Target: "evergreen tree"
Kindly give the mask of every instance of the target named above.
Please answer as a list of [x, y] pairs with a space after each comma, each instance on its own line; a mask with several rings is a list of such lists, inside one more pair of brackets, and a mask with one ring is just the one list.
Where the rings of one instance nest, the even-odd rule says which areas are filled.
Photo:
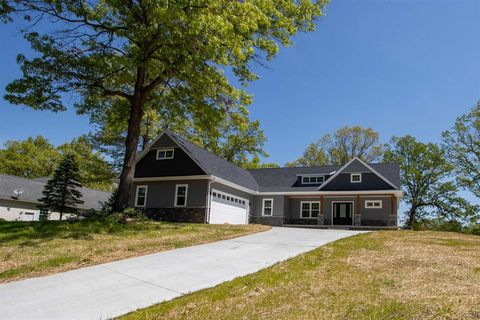
[[60, 220], [62, 220], [63, 213], [76, 213], [77, 211], [76, 206], [85, 203], [82, 199], [81, 201], [82, 193], [76, 189], [82, 187], [79, 175], [79, 169], [73, 154], [66, 154], [63, 158], [60, 164], [56, 170], [53, 176], [47, 183], [43, 191], [43, 198], [39, 199], [42, 204], [40, 208], [45, 210], [59, 212], [60, 214]]

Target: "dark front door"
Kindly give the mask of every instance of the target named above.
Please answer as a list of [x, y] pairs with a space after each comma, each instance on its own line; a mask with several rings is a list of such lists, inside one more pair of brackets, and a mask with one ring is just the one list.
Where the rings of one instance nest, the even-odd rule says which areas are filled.
[[336, 225], [352, 225], [353, 223], [353, 203], [347, 202], [343, 203], [334, 203], [333, 206], [333, 224]]

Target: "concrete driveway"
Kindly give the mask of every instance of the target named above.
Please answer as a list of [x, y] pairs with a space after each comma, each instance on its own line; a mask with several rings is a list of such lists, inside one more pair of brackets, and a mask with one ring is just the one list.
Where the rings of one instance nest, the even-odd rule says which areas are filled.
[[0, 319], [106, 319], [124, 314], [137, 309], [175, 298], [187, 293], [214, 286], [237, 277], [252, 273], [330, 242], [359, 233], [355, 231], [284, 228], [273, 228], [268, 231], [238, 238], [185, 248], [93, 266], [49, 276], [24, 280], [0, 285]]

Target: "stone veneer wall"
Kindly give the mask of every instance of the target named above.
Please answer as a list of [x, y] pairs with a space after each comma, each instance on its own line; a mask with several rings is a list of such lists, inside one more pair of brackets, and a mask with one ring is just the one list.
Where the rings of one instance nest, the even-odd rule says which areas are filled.
[[156, 220], [165, 221], [175, 222], [196, 223], [205, 223], [206, 219], [206, 215], [207, 209], [203, 207], [198, 208], [178, 207], [176, 208], [147, 208], [145, 211], [145, 215], [149, 218]]
[[397, 216], [395, 215], [389, 215], [389, 219], [378, 220], [380, 219], [370, 220], [362, 219], [361, 221], [361, 225], [366, 226], [397, 226]]
[[262, 216], [249, 216], [249, 223], [255, 224], [259, 224], [275, 226], [282, 226], [284, 223], [284, 218], [282, 217], [274, 216], [270, 217]]

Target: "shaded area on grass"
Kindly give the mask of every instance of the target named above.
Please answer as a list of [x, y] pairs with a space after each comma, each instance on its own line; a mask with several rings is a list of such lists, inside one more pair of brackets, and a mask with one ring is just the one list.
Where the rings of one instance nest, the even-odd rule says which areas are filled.
[[110, 223], [100, 220], [89, 220], [85, 221], [56, 221], [34, 222], [0, 222], [0, 283], [29, 277], [49, 274], [101, 263], [204, 243], [236, 237], [269, 229], [269, 227], [257, 225], [223, 225], [187, 224], [147, 221], [136, 222], [124, 224]]
[[480, 237], [442, 232], [383, 231], [355, 236], [338, 241], [251, 275], [235, 279], [230, 282], [126, 315], [125, 319], [410, 319], [480, 319]]

